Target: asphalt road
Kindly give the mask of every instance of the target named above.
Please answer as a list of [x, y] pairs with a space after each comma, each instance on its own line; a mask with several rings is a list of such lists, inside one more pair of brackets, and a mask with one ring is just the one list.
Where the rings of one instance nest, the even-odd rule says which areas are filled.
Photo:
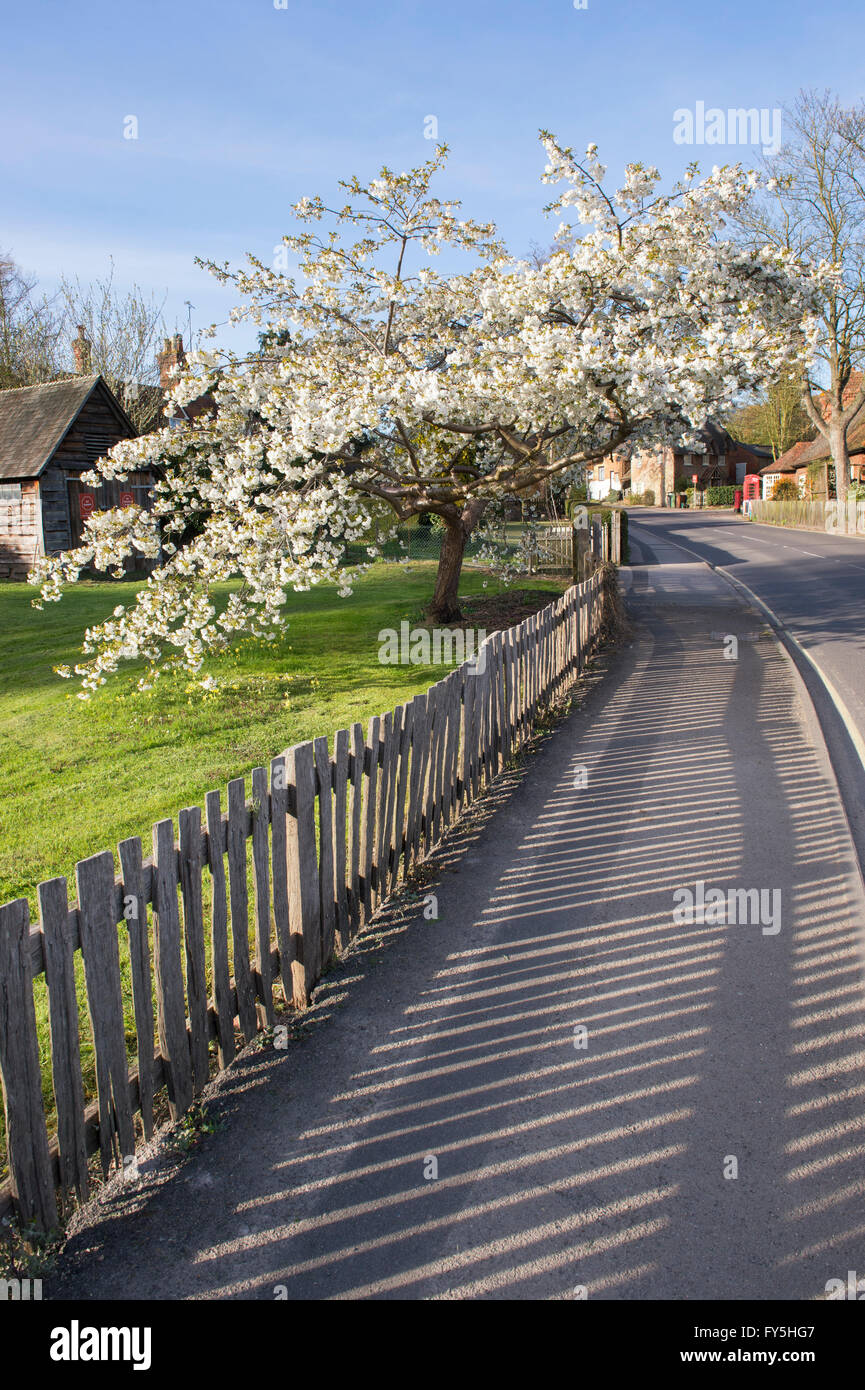
[[[794, 667], [766, 624], [710, 569], [656, 537], [626, 578], [634, 639], [603, 659], [580, 706], [458, 827], [429, 865], [425, 887], [388, 910], [324, 982], [286, 1051], [252, 1045], [213, 1086], [208, 1101], [221, 1126], [185, 1164], [157, 1149], [76, 1217], [69, 1245], [45, 1286], [46, 1298], [435, 1299], [823, 1299], [828, 1281], [865, 1269], [865, 907], [853, 847], [818, 728]], [[675, 917], [677, 893], [706, 888], [766, 891], [773, 907], [758, 919]], [[419, 892], [435, 891], [439, 917], [425, 921]], [[737, 660], [725, 656], [724, 634], [738, 636]]]
[[749, 523], [730, 511], [712, 512], [639, 508], [630, 515], [637, 556], [650, 564], [655, 562], [652, 539], [676, 543], [741, 581], [775, 614], [786, 633], [802, 648], [839, 697], [844, 713], [830, 707], [831, 699], [808, 672], [806, 663], [799, 664], [818, 709], [859, 852], [860, 863], [865, 866], [865, 572], [865, 540]]

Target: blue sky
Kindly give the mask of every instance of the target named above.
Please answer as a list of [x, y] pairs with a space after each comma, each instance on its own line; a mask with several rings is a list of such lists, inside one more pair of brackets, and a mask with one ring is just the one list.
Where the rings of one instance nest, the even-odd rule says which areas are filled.
[[[702, 5], [699, 0], [591, 0], [579, 11], [570, 0], [462, 0], [347, 3], [343, 0], [230, 0], [147, 0], [147, 4], [4, 0], [0, 60], [0, 246], [51, 290], [61, 273], [87, 280], [105, 272], [113, 256], [120, 285], [135, 281], [167, 298], [168, 327], [186, 330], [186, 300], [193, 301], [193, 326], [225, 320], [232, 299], [192, 262], [196, 255], [238, 263], [249, 249], [268, 261], [281, 234], [292, 229], [290, 205], [300, 196], [319, 192], [332, 201], [337, 178], [418, 164], [431, 153], [423, 119], [433, 114], [452, 154], [438, 191], [462, 198], [468, 214], [495, 220], [510, 248], [521, 255], [553, 234], [540, 209], [552, 194], [538, 179], [543, 164], [536, 131], [543, 125], [580, 150], [594, 139], [613, 179], [629, 158], [653, 162], [672, 180], [693, 156], [706, 164], [759, 157], [751, 147], [687, 148], [672, 142], [674, 110], [705, 106], [774, 108], [791, 102], [800, 86], [830, 87], [847, 101], [862, 97], [865, 14], [860, 0], [735, 0]], [[123, 139], [124, 117], [138, 120], [138, 140]]]

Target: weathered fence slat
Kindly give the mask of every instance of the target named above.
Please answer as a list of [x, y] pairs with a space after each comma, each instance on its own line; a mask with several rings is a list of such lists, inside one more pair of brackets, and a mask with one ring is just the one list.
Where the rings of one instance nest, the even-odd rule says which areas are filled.
[[288, 798], [287, 771], [285, 755], [281, 755], [271, 761], [270, 779], [271, 783], [271, 844], [274, 924], [280, 961], [280, 971], [284, 1001], [289, 1002], [292, 997], [291, 943], [289, 914], [287, 846]]
[[375, 905], [382, 900], [384, 893], [383, 879], [386, 872], [384, 861], [386, 850], [386, 823], [388, 811], [388, 793], [394, 743], [393, 734], [394, 717], [392, 712], [387, 712], [381, 717], [380, 730], [381, 734], [379, 768], [379, 785], [378, 804], [375, 828], [375, 841], [373, 879], [373, 901]]
[[529, 705], [529, 730], [533, 733], [538, 708], [540, 693], [540, 645], [539, 622], [536, 614], [530, 618], [530, 637], [529, 658], [530, 680], [531, 691]]
[[430, 827], [431, 843], [437, 843], [441, 832], [442, 805], [444, 792], [443, 788], [446, 756], [450, 689], [447, 677], [438, 683], [437, 714], [437, 733], [434, 753], [431, 759], [430, 779], [432, 784], [432, 813]]
[[205, 802], [208, 837], [208, 859], [212, 884], [211, 915], [211, 964], [214, 1002], [217, 1018], [218, 1065], [223, 1069], [233, 1060], [236, 1052], [228, 950], [228, 915], [226, 881], [224, 858], [224, 824], [222, 818], [220, 792], [212, 791], [206, 794]]
[[350, 732], [351, 749], [350, 764], [351, 793], [350, 836], [350, 878], [349, 901], [350, 932], [353, 937], [359, 929], [361, 918], [361, 902], [362, 806], [364, 775], [364, 738], [362, 724], [354, 723]]
[[255, 969], [258, 976], [261, 999], [259, 1014], [259, 1026], [270, 1027], [274, 1021], [273, 990], [273, 964], [271, 940], [269, 836], [270, 811], [267, 770], [260, 766], [253, 769], [251, 781], [253, 806], [252, 813], [252, 841], [255, 905], [256, 939]]
[[398, 705], [393, 713], [385, 741], [385, 777], [381, 804], [383, 812], [379, 836], [378, 863], [379, 895], [382, 900], [390, 890], [392, 867], [393, 828], [397, 795], [400, 752], [404, 710], [402, 705]]
[[492, 776], [497, 776], [502, 765], [502, 746], [503, 714], [501, 698], [501, 636], [496, 632], [489, 640], [491, 659], [490, 684], [491, 688], [491, 725], [492, 735], [491, 742]]
[[143, 884], [143, 853], [140, 838], [133, 837], [121, 841], [118, 846], [122, 880], [123, 910], [128, 933], [137, 1047], [140, 1110], [145, 1138], [149, 1140], [153, 1133], [153, 1103], [155, 1091], [154, 1066], [155, 1041], [152, 973], [146, 897]]
[[89, 1193], [84, 1115], [85, 1106], [80, 1054], [79, 1019], [74, 964], [74, 947], [70, 925], [66, 878], [59, 877], [40, 884], [38, 890], [41, 923], [44, 938], [45, 972], [48, 994], [53, 1086], [57, 1112], [57, 1133], [60, 1162], [61, 1189], [68, 1195], [76, 1193], [83, 1202]]
[[449, 786], [448, 780], [450, 744], [452, 733], [452, 712], [454, 683], [457, 674], [455, 669], [440, 682], [441, 690], [441, 737], [436, 759], [436, 777], [433, 814], [433, 841], [437, 844], [443, 834], [446, 823]]
[[446, 680], [447, 692], [447, 730], [443, 764], [443, 783], [442, 826], [446, 829], [450, 822], [456, 802], [457, 760], [461, 699], [462, 671], [457, 667]]
[[79, 929], [94, 1047], [99, 1111], [99, 1142], [103, 1173], [107, 1175], [113, 1158], [120, 1163], [135, 1151], [134, 1126], [129, 1094], [129, 1069], [126, 1051], [117, 926], [113, 855], [107, 850], [77, 863], [76, 874], [79, 908]]
[[427, 767], [423, 814], [422, 843], [424, 855], [428, 854], [432, 843], [435, 796], [436, 764], [441, 737], [442, 714], [441, 681], [431, 688], [428, 707], [429, 729]]
[[231, 779], [228, 785], [228, 811], [227, 848], [233, 955], [233, 970], [240, 1026], [246, 1042], [250, 1042], [257, 1032], [255, 996], [249, 957], [249, 903], [246, 848], [248, 819], [246, 801], [245, 778]]
[[347, 871], [348, 862], [347, 847], [347, 805], [349, 750], [349, 730], [337, 730], [334, 741], [333, 780], [334, 836], [334, 867], [335, 925], [340, 951], [347, 949], [349, 942], [349, 917]]
[[411, 758], [411, 745], [414, 711], [413, 699], [403, 706], [403, 712], [399, 743], [399, 767], [391, 846], [390, 886], [394, 886], [399, 877], [400, 861], [404, 851], [407, 806], [406, 802]]
[[473, 737], [472, 733], [473, 717], [473, 695], [475, 684], [475, 679], [470, 669], [464, 666], [460, 668], [463, 674], [460, 742], [461, 758], [461, 775], [459, 805], [461, 810], [471, 802], [472, 753]]
[[521, 731], [520, 688], [521, 675], [520, 656], [521, 651], [519, 629], [510, 632], [509, 673], [510, 728], [510, 737], [512, 753], [518, 753], [522, 744]]
[[379, 762], [380, 716], [374, 716], [369, 719], [364, 761], [367, 771], [366, 793], [362, 825], [361, 848], [362, 922], [367, 922], [372, 910], [372, 877], [375, 849], [375, 833]]
[[286, 753], [289, 796], [289, 812], [287, 826], [288, 893], [292, 951], [293, 1002], [297, 1008], [306, 1008], [311, 990], [321, 975], [321, 943], [319, 875], [316, 850], [314, 752], [311, 741], [291, 747]]
[[500, 634], [499, 669], [499, 706], [501, 714], [501, 758], [503, 767], [509, 763], [511, 756], [511, 714], [509, 684], [510, 660], [511, 645], [509, 632], [505, 631]]
[[154, 906], [157, 914], [155, 933], [154, 964], [160, 1049], [167, 1071], [169, 1100], [172, 1118], [183, 1115], [192, 1102], [194, 1093], [190, 1052], [187, 1031], [183, 980], [181, 964], [180, 922], [177, 896], [178, 876], [173, 821], [165, 818], [153, 827]]
[[434, 756], [431, 763], [431, 780], [433, 784], [431, 828], [431, 843], [437, 843], [441, 833], [441, 828], [445, 758], [447, 746], [448, 710], [450, 691], [447, 677], [439, 682], [438, 711], [437, 715], [438, 731]]
[[186, 966], [186, 984], [190, 1039], [190, 1048], [194, 1091], [198, 1095], [207, 1083], [209, 1076], [209, 1046], [208, 1001], [202, 891], [202, 850], [201, 813], [199, 807], [191, 807], [180, 811], [178, 819], [179, 841], [179, 858]]
[[11, 1187], [23, 1220], [49, 1231], [57, 1226], [57, 1209], [41, 1087], [39, 1048], [36, 1026], [29, 944], [29, 911], [26, 899], [19, 899], [0, 907], [0, 1075], [2, 1079]]
[[472, 672], [469, 683], [472, 691], [471, 758], [471, 790], [472, 800], [477, 799], [482, 785], [484, 705], [483, 674], [478, 668]]
[[423, 812], [424, 778], [429, 739], [430, 694], [425, 693], [415, 697], [416, 715], [413, 728], [410, 804], [409, 809], [409, 825], [407, 829], [406, 870], [415, 863], [418, 857]]
[[319, 881], [321, 942], [320, 949], [321, 971], [330, 962], [334, 949], [335, 927], [333, 823], [332, 804], [332, 773], [328, 737], [314, 739], [314, 757], [319, 819]]

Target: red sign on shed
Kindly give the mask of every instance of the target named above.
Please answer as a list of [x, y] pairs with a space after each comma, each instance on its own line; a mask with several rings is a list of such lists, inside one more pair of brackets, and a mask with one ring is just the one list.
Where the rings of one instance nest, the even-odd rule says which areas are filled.
[[134, 494], [130, 491], [121, 491], [119, 497], [119, 505], [122, 509], [134, 506]]
[[91, 492], [85, 492], [83, 491], [79, 493], [79, 508], [82, 519], [86, 521], [94, 511], [96, 506], [96, 502], [95, 495]]

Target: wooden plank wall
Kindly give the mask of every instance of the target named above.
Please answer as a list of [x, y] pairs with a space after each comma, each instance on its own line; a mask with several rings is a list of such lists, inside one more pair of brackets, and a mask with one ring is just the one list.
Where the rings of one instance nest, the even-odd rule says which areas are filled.
[[38, 483], [31, 481], [20, 485], [19, 497], [0, 497], [0, 578], [23, 578], [32, 566], [41, 549], [39, 521], [40, 496]]
[[[27, 1222], [48, 1230], [56, 1224], [59, 1203], [89, 1195], [88, 1156], [99, 1152], [103, 1173], [130, 1160], [138, 1136], [152, 1134], [154, 1097], [164, 1087], [172, 1117], [184, 1114], [215, 1068], [227, 1067], [238, 1049], [274, 1020], [274, 991], [281, 982], [282, 1002], [302, 1009], [335, 951], [343, 951], [379, 906], [533, 735], [539, 713], [576, 679], [599, 624], [602, 576], [599, 571], [540, 612], [486, 640], [479, 654], [402, 707], [335, 735], [300, 744], [228, 785], [225, 803], [217, 790], [207, 794], [204, 813], [192, 807], [154, 825], [150, 857], [136, 838], [118, 845], [119, 876], [108, 850], [77, 864], [77, 902], [70, 908], [65, 878], [54, 878], [39, 886], [41, 921], [32, 928], [24, 898], [0, 907], [0, 1065], [11, 1181], [0, 1193], [0, 1216], [13, 1205]], [[33, 982], [45, 974], [50, 1031], [50, 1081], [55, 1095], [56, 1135], [50, 1139], [43, 1104]], [[96, 1065], [97, 1100], [86, 1107], [81, 1072], [82, 1042], [93, 1049]], [[80, 1036], [78, 994], [82, 981], [89, 1013], [89, 1038]], [[127, 1013], [134, 1013], [135, 1056], [127, 1055]], [[132, 1001], [123, 1000], [121, 958], [127, 959]], [[209, 904], [210, 942], [205, 941], [205, 903]], [[77, 951], [83, 956], [83, 973], [73, 968]]]

